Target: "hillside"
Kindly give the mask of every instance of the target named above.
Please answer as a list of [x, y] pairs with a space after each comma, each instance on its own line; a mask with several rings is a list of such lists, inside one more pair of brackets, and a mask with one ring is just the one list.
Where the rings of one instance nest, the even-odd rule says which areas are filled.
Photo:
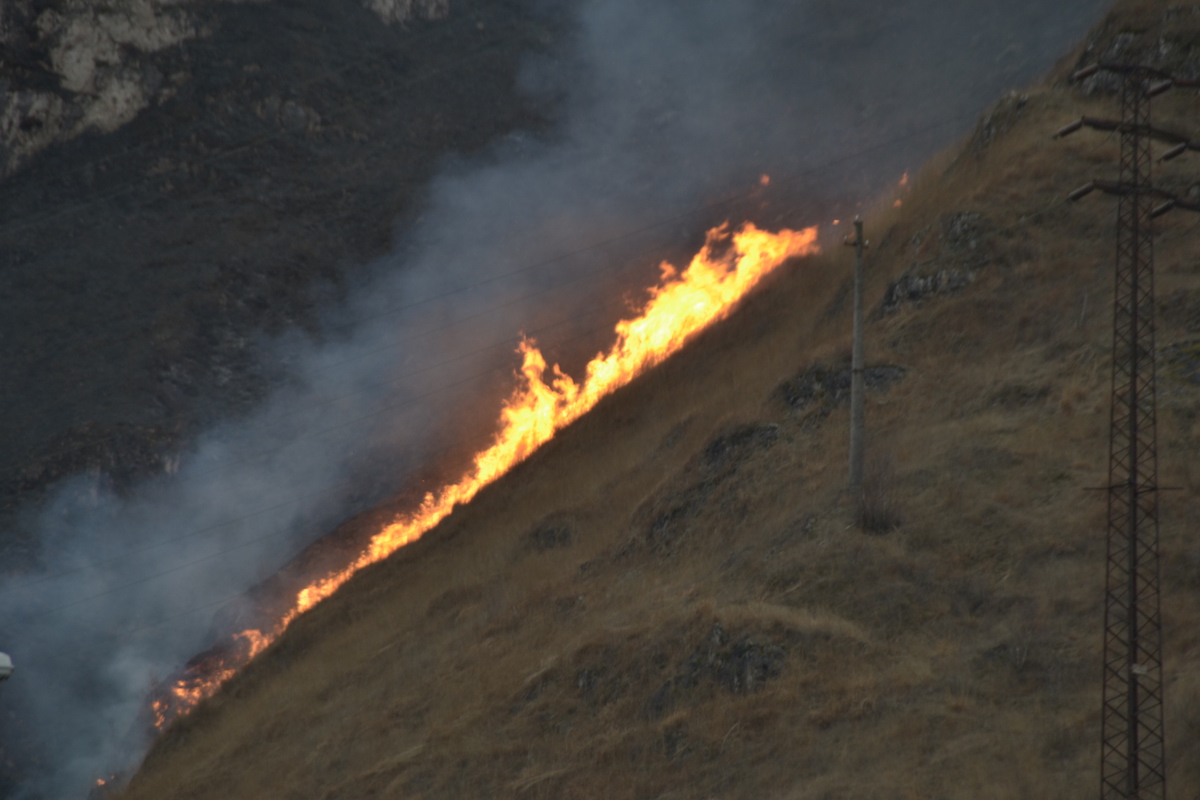
[[[673, 359], [614, 395], [415, 544], [354, 578], [159, 740], [121, 798], [625, 797], [1086, 797], [1096, 792], [1104, 506], [1090, 487], [1102, 483], [1106, 464], [1114, 213], [1106, 198], [1065, 204], [1066, 191], [1115, 171], [1116, 141], [1094, 133], [1051, 142], [1050, 133], [1081, 114], [1111, 115], [1114, 99], [1102, 81], [1075, 88], [1062, 79], [1076, 65], [1113, 53], [1200, 73], [1200, 5], [1124, 1], [1045, 82], [997, 102], [967, 142], [927, 166], [900, 194], [901, 206], [871, 213], [868, 437], [876, 526], [857, 528], [844, 495], [849, 250], [791, 263], [734, 314]], [[1191, 523], [1199, 518], [1200, 276], [1195, 219], [1169, 214], [1158, 227], [1160, 482], [1185, 488], [1162, 502], [1162, 566], [1169, 781], [1173, 797], [1200, 798], [1200, 546]], [[1173, 92], [1155, 101], [1156, 122], [1183, 130], [1200, 129], [1196, 92]], [[1160, 171], [1162, 186], [1200, 193], [1200, 161], [1189, 156]]]

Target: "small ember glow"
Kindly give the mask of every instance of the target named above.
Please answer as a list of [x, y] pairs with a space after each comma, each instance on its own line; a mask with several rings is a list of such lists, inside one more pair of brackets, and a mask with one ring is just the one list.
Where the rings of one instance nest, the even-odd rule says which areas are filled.
[[706, 243], [683, 272], [663, 262], [661, 285], [650, 289], [648, 299], [637, 317], [616, 324], [616, 342], [607, 353], [597, 354], [586, 367], [584, 379], [578, 383], [555, 365], [550, 368], [534, 341], [527, 339], [517, 349], [523, 361], [518, 373], [518, 384], [502, 409], [493, 443], [475, 456], [473, 464], [458, 481], [427, 494], [420, 506], [374, 535], [365, 550], [349, 566], [318, 579], [298, 593], [290, 610], [269, 630], [246, 630], [234, 635], [234, 641], [220, 657], [178, 679], [151, 705], [154, 721], [159, 730], [209, 696], [288, 627], [295, 618], [331, 595], [360, 569], [385, 558], [434, 527], [458, 505], [469, 502], [479, 490], [503, 475], [562, 429], [591, 409], [599, 400], [679, 350], [695, 333], [727, 315], [736, 303], [765, 276], [789, 258], [817, 253], [817, 228], [765, 232], [748, 223], [732, 233], [726, 224], [709, 231]]
[[903, 203], [901, 199], [896, 199], [893, 204], [894, 208], [898, 208], [902, 207]]
[[771, 180], [770, 176], [764, 173], [760, 178], [760, 184], [763, 186], [767, 186], [770, 184]]
[[836, 226], [840, 225], [840, 220], [836, 219], [832, 221], [832, 225]]
[[900, 187], [906, 187], [909, 182], [909, 172], [905, 171], [899, 183]]

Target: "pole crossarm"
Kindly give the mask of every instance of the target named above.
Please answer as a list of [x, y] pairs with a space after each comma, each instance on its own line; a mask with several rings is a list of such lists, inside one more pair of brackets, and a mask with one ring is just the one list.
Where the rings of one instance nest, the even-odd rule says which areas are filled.
[[1107, 194], [1119, 196], [1137, 195], [1162, 198], [1165, 202], [1149, 211], [1150, 217], [1155, 218], [1176, 208], [1193, 212], [1200, 213], [1200, 202], [1183, 199], [1168, 191], [1149, 186], [1115, 181], [1094, 180], [1068, 194], [1068, 200], [1077, 201], [1096, 190]]
[[1107, 132], [1119, 132], [1123, 134], [1134, 134], [1158, 140], [1175, 146], [1179, 151], [1176, 155], [1186, 150], [1200, 151], [1200, 142], [1178, 133], [1146, 124], [1137, 124], [1121, 121], [1084, 116], [1079, 119], [1063, 127], [1055, 134], [1055, 138], [1061, 138], [1074, 133], [1084, 127]]

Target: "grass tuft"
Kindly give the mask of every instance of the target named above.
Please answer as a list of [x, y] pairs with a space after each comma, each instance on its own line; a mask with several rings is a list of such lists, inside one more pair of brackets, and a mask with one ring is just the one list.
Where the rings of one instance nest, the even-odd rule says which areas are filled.
[[867, 462], [864, 466], [863, 482], [856, 510], [856, 525], [866, 533], [879, 535], [888, 533], [900, 527], [902, 522], [895, 498], [897, 487], [895, 472], [890, 456], [882, 456]]

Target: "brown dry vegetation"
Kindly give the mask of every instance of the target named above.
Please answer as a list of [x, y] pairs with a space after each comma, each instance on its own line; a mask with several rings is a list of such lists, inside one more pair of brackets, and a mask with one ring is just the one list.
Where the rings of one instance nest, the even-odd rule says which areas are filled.
[[[859, 530], [843, 494], [847, 409], [828, 383], [797, 393], [813, 365], [840, 365], [848, 354], [847, 249], [790, 265], [728, 321], [709, 331], [678, 357], [614, 396], [419, 542], [362, 574], [302, 620], [219, 694], [165, 733], [124, 798], [666, 798], [857, 797], [1056, 798], [1093, 796], [1097, 783], [1104, 507], [1093, 487], [1105, 480], [1114, 213], [1108, 198], [1063, 204], [1066, 191], [1115, 169], [1116, 141], [1093, 133], [1053, 142], [1048, 134], [1081, 113], [1112, 114], [1112, 97], [1065, 88], [1059, 72], [1045, 84], [1000, 102], [964, 147], [924, 170], [898, 210], [871, 216], [869, 364], [904, 366], [904, 376], [867, 399], [870, 457], [891, 461], [879, 487], [900, 525], [879, 535]], [[1194, 218], [1166, 216], [1158, 235], [1161, 483], [1186, 487], [1162, 502], [1162, 562], [1169, 781], [1174, 798], [1200, 798], [1200, 544], [1192, 525], [1200, 516], [1198, 384], [1191, 379], [1200, 363], [1200, 252]], [[889, 283], [944, 271], [974, 278], [964, 287], [881, 309]], [[1180, 92], [1155, 102], [1157, 122], [1186, 130], [1200, 128], [1197, 94]], [[1162, 4], [1125, 5], [1104, 30], [1157, 30]], [[1200, 160], [1169, 166], [1175, 189], [1200, 183]], [[1171, 21], [1195, 39], [1200, 12]]]

